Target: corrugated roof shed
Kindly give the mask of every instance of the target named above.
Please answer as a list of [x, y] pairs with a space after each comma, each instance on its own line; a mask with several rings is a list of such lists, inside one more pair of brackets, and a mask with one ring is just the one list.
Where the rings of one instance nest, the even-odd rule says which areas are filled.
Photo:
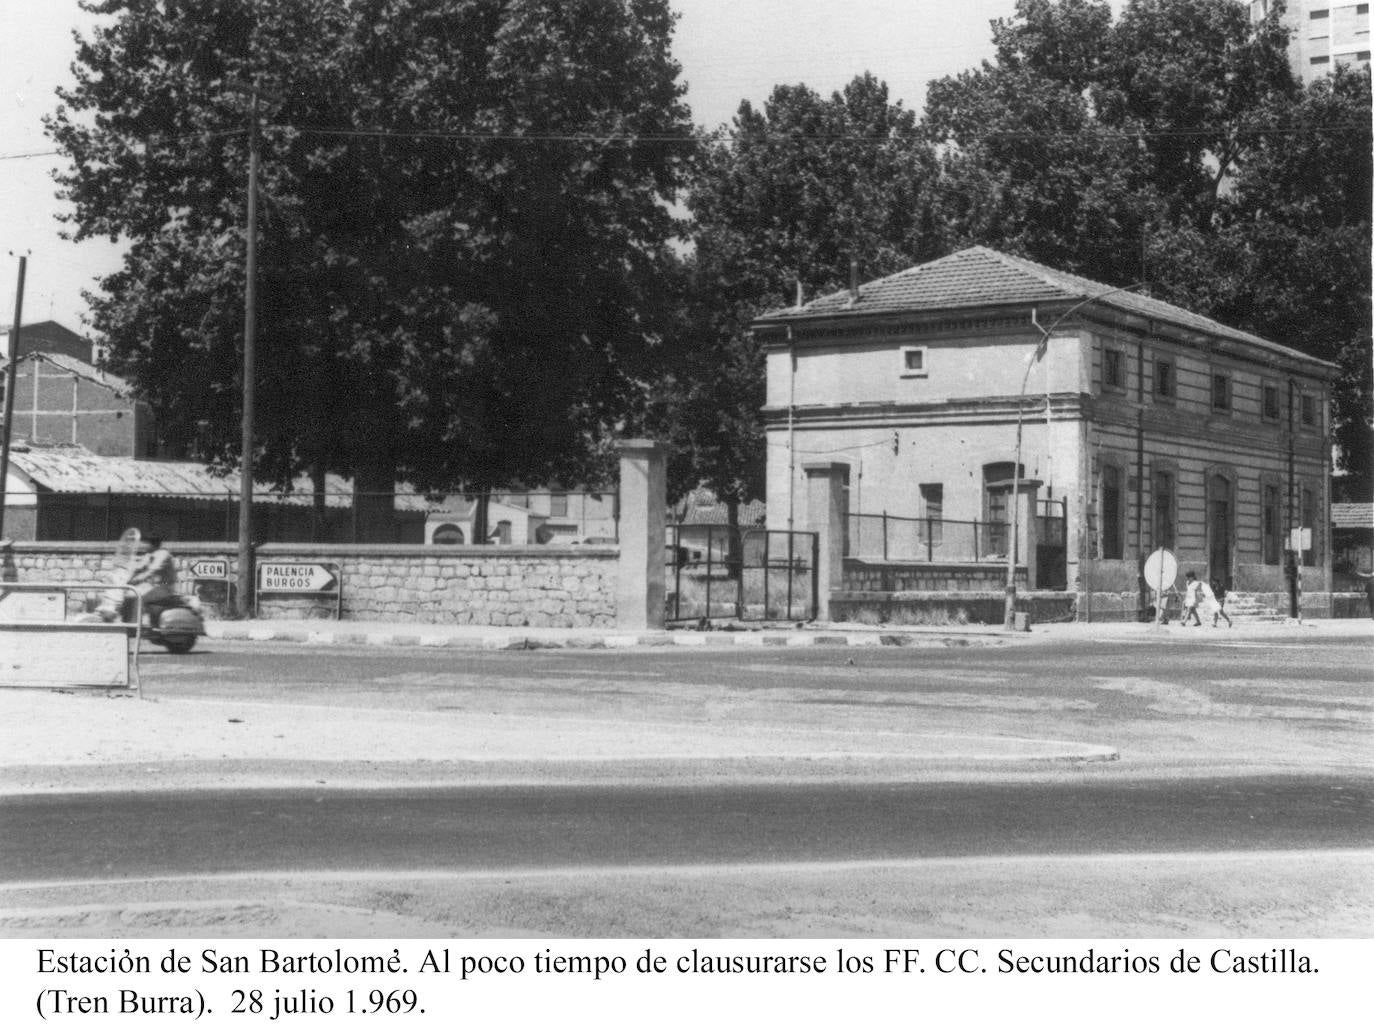
[[[222, 477], [195, 462], [139, 460], [127, 457], [103, 457], [76, 446], [13, 448], [10, 461], [41, 489], [64, 494], [110, 493], [170, 497], [201, 497], [208, 499], [238, 498], [238, 475]], [[254, 502], [308, 506], [313, 503], [313, 487], [308, 477], [303, 476], [294, 481], [292, 493], [282, 493], [263, 485], [261, 494], [255, 491]], [[326, 506], [347, 507], [351, 505], [351, 480], [332, 474], [326, 476]], [[399, 491], [395, 502], [398, 509], [423, 511], [430, 508], [423, 497]]]
[[[1106, 293], [1114, 287], [981, 246], [976, 246], [862, 285], [856, 302], [848, 289], [820, 297], [800, 307], [770, 311], [758, 320], [764, 324], [820, 316], [929, 312], [1057, 301], [1076, 301]], [[1238, 341], [1311, 362], [1325, 363], [1295, 350], [1139, 293], [1121, 292], [1105, 296], [1095, 302], [1118, 311], [1169, 323], [1183, 328]]]

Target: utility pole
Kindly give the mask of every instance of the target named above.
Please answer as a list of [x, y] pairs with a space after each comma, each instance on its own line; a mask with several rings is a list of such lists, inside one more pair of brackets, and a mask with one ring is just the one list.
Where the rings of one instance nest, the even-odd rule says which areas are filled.
[[247, 200], [245, 315], [242, 370], [241, 472], [240, 481], [236, 611], [243, 619], [250, 615], [254, 576], [251, 534], [253, 499], [253, 483], [256, 317], [257, 291], [257, 209], [259, 150], [259, 94], [256, 86], [250, 86], [249, 165]]
[[[1083, 298], [1066, 310], [1047, 328], [1040, 327], [1033, 308], [1031, 320], [1032, 325], [1041, 331], [1041, 337], [1034, 351], [1028, 356], [1017, 402], [1016, 440], [1010, 501], [1010, 538], [1007, 543], [1007, 568], [1005, 588], [1004, 629], [1013, 629], [1017, 592], [1016, 575], [1019, 528], [1019, 502], [1023, 433], [1023, 405], [1030, 372], [1036, 363], [1045, 356], [1052, 334], [1064, 320], [1087, 304], [1118, 293], [1133, 291], [1144, 286], [1143, 281], [1126, 286], [1111, 289], [1095, 295]], [[1036, 517], [1033, 509], [1028, 512], [1028, 517]], [[1033, 559], [1033, 555], [1027, 555], [1027, 561]]]
[[7, 503], [7, 482], [17, 371], [17, 363], [21, 330], [27, 256], [20, 255], [14, 321], [9, 337], [5, 378], [5, 387], [3, 413], [3, 437], [0, 443], [0, 539], [4, 539], [4, 522]]

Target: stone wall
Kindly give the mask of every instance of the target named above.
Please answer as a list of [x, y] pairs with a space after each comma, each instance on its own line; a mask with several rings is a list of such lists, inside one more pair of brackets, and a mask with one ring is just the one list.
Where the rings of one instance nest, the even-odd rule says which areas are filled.
[[[498, 626], [611, 627], [616, 624], [617, 547], [598, 546], [519, 546], [297, 545], [278, 544], [258, 548], [258, 560], [339, 564], [342, 569], [342, 610], [344, 619]], [[258, 597], [257, 615], [270, 618], [332, 617], [335, 597], [303, 594], [263, 594]]]
[[[1080, 592], [1077, 596], [1078, 620], [1094, 622], [1128, 622], [1140, 620], [1139, 594], [1132, 592]], [[1363, 594], [1305, 591], [1300, 595], [1299, 612], [1303, 618], [1331, 619], [1368, 617], [1367, 600]], [[1232, 591], [1231, 598], [1243, 593], [1247, 600], [1278, 615], [1287, 616], [1291, 607], [1287, 592]], [[1171, 594], [1166, 607], [1167, 616], [1172, 620], [1179, 617], [1181, 601], [1177, 594]], [[1228, 599], [1228, 612], [1233, 607]]]
[[[619, 551], [615, 546], [527, 547], [315, 544], [270, 544], [257, 548], [257, 560], [331, 564], [342, 568], [342, 615], [343, 619], [502, 626], [613, 627], [616, 623], [616, 595]], [[112, 542], [14, 542], [0, 552], [0, 580], [103, 585], [113, 568]], [[332, 595], [262, 594], [256, 611], [262, 618], [333, 618], [336, 601]], [[237, 573], [237, 553], [228, 543], [174, 543], [185, 590], [190, 589], [188, 568], [200, 558], [224, 560], [232, 582]], [[200, 581], [209, 617], [221, 616], [232, 609], [221, 581]], [[80, 611], [84, 596], [72, 595], [70, 607]]]
[[[847, 591], [872, 592], [879, 591], [955, 592], [1004, 591], [1006, 582], [1006, 565], [987, 562], [941, 564], [885, 562], [848, 558], [844, 560], [843, 589]], [[1017, 584], [1019, 589], [1026, 590], [1026, 568], [1017, 566]]]
[[[1005, 590], [924, 592], [916, 591], [874, 592], [849, 591], [833, 593], [831, 597], [831, 616], [834, 621], [882, 625], [977, 625], [1000, 626], [1005, 622]], [[1032, 625], [1074, 620], [1076, 596], [1072, 593], [1043, 591], [1019, 594], [1016, 609], [1027, 614]]]

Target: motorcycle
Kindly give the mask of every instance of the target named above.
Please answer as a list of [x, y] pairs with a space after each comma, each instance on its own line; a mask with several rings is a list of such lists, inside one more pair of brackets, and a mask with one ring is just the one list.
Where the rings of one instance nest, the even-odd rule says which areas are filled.
[[[155, 602], [130, 607], [141, 611], [143, 637], [175, 654], [184, 654], [192, 650], [198, 637], [205, 634], [200, 599], [175, 593], [160, 596]], [[133, 574], [140, 541], [138, 529], [129, 529], [124, 533], [116, 547], [115, 568], [110, 577], [112, 587], [127, 584]], [[128, 620], [126, 607], [131, 599], [126, 589], [113, 588], [104, 591], [93, 614], [104, 622]]]

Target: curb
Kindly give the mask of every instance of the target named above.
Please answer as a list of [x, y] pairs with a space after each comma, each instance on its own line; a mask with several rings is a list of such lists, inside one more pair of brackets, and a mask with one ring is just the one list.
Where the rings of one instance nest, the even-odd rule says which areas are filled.
[[669, 632], [585, 634], [562, 637], [525, 636], [517, 634], [458, 634], [418, 631], [412, 628], [398, 631], [368, 632], [277, 627], [251, 624], [208, 623], [205, 634], [207, 638], [234, 641], [290, 643], [323, 646], [377, 646], [488, 650], [586, 649], [623, 649], [645, 647], [907, 647], [958, 647], [1003, 645], [1003, 634], [949, 635], [936, 633], [734, 632]]

